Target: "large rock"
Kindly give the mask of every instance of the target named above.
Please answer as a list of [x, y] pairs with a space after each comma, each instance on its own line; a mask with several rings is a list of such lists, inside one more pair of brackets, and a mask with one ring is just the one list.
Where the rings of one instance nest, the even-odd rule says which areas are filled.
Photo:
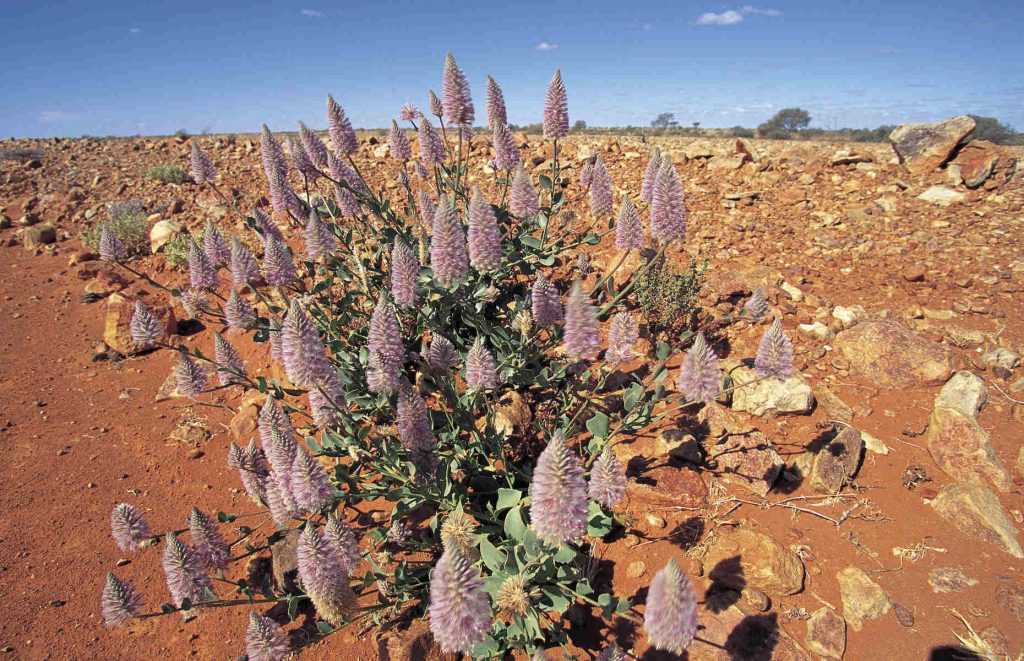
[[797, 555], [768, 536], [748, 529], [740, 529], [719, 539], [704, 559], [704, 566], [710, 569], [709, 578], [716, 584], [736, 590], [749, 586], [759, 589], [773, 596], [788, 596], [801, 591], [803, 587], [804, 569], [802, 562]]
[[946, 382], [952, 371], [952, 356], [948, 348], [927, 340], [898, 324], [887, 320], [863, 321], [838, 335], [833, 347], [850, 362], [852, 372], [887, 388], [903, 388], [925, 385], [938, 385]]
[[900, 162], [913, 172], [919, 174], [926, 174], [945, 164], [955, 155], [957, 148], [975, 127], [975, 121], [968, 116], [961, 116], [931, 124], [907, 124], [898, 126], [888, 137]]
[[756, 430], [745, 434], [737, 434], [727, 435], [716, 444], [707, 449], [708, 459], [716, 464], [718, 470], [726, 480], [740, 485], [761, 496], [766, 496], [785, 466], [785, 462], [765, 435]]
[[172, 241], [182, 232], [183, 228], [182, 224], [171, 220], [160, 220], [154, 224], [150, 231], [150, 247], [151, 253], [155, 254], [161, 250], [164, 246]]
[[977, 188], [991, 180], [991, 184], [986, 188], [994, 188], [1009, 180], [1013, 175], [1016, 165], [1016, 158], [1009, 149], [984, 140], [972, 140], [961, 149], [952, 163], [959, 168], [964, 185], [970, 188]]
[[852, 427], [846, 427], [827, 444], [816, 453], [809, 476], [809, 487], [816, 492], [824, 494], [834, 494], [839, 492], [845, 484], [855, 476], [859, 468], [863, 452], [864, 446], [860, 431]]
[[735, 389], [732, 394], [732, 410], [747, 412], [760, 417], [771, 417], [784, 414], [805, 414], [813, 410], [815, 401], [809, 385], [808, 386], [797, 372], [784, 381], [773, 379], [759, 379], [753, 369], [741, 365], [730, 372]]
[[[780, 616], [775, 612], [752, 614], [746, 614], [734, 604], [722, 609], [714, 604], [703, 603], [698, 613], [701, 642], [691, 645], [681, 657], [693, 661], [812, 661], [814, 657], [800, 647], [781, 625]], [[679, 658], [667, 654], [655, 656], [648, 654], [642, 658]]]
[[940, 516], [954, 524], [961, 532], [983, 540], [1003, 550], [1016, 558], [1024, 558], [1024, 553], [1017, 539], [1017, 531], [1005, 513], [996, 495], [991, 491], [977, 484], [963, 483], [955, 483], [944, 486], [931, 502], [932, 506]]
[[811, 614], [807, 621], [807, 644], [811, 651], [820, 656], [829, 659], [842, 659], [846, 648], [846, 622], [836, 614], [832, 608], [824, 607]]
[[135, 295], [129, 296], [124, 292], [111, 293], [107, 300], [103, 339], [109, 347], [123, 355], [130, 355], [139, 351], [131, 339], [130, 330], [131, 319], [134, 314], [135, 300], [141, 298], [151, 313], [164, 323], [164, 338], [175, 334], [177, 330], [177, 323], [172, 306], [147, 295], [146, 291], [140, 291]]
[[380, 661], [453, 661], [459, 657], [456, 653], [445, 653], [434, 639], [426, 618], [416, 618], [406, 626], [400, 626], [388, 631], [377, 634], [378, 657]]
[[634, 471], [635, 465], [642, 462], [642, 458], [638, 457], [628, 463], [627, 473], [630, 477], [627, 483], [626, 495], [628, 500], [627, 510], [646, 513], [652, 507], [700, 507], [704, 505], [707, 494], [707, 487], [697, 471], [687, 468], [679, 468], [668, 465], [662, 465], [648, 470]]
[[891, 606], [890, 601], [883, 589], [868, 576], [866, 572], [854, 566], [849, 566], [836, 574], [843, 605], [843, 615], [850, 627], [855, 631], [861, 631], [865, 621], [879, 618], [889, 612]]
[[961, 202], [966, 199], [966, 195], [962, 193], [943, 186], [931, 186], [917, 196], [917, 199], [941, 206], [948, 206], [952, 204]]

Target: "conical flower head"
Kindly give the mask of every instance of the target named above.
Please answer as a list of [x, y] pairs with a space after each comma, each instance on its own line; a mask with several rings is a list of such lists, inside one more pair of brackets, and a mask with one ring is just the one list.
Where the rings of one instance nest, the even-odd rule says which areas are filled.
[[693, 642], [697, 628], [697, 598], [691, 580], [681, 569], [673, 556], [662, 570], [658, 572], [652, 580], [647, 597], [644, 624], [648, 634], [648, 641], [655, 649], [667, 651], [677, 655], [682, 655], [684, 650]]
[[465, 367], [465, 377], [467, 388], [474, 390], [494, 389], [498, 381], [495, 358], [484, 344], [483, 338], [478, 336], [467, 353]]
[[436, 205], [425, 190], [420, 189], [417, 195], [417, 211], [423, 224], [432, 224], [436, 209]]
[[600, 349], [599, 331], [596, 307], [591, 303], [589, 295], [583, 290], [581, 284], [577, 280], [570, 291], [565, 309], [564, 346], [566, 355], [571, 361], [590, 360], [596, 357]]
[[[272, 395], [268, 394], [258, 416], [258, 429], [262, 445], [267, 456], [278, 470], [286, 470], [292, 465], [297, 451], [297, 446], [294, 440], [295, 432], [287, 413], [280, 406]], [[281, 437], [276, 439], [275, 434]]]
[[583, 163], [580, 176], [580, 185], [585, 189], [589, 189], [592, 184], [595, 159], [587, 158]]
[[434, 451], [435, 441], [427, 408], [423, 398], [415, 388], [406, 381], [399, 390], [396, 418], [396, 426], [403, 445], [410, 450], [414, 464], [419, 468], [424, 470], [432, 467], [434, 460]]
[[427, 361], [431, 371], [437, 374], [450, 374], [457, 362], [457, 354], [453, 345], [448, 339], [441, 335], [435, 333], [432, 337], [427, 354]]
[[685, 237], [688, 214], [685, 199], [685, 194], [679, 175], [671, 161], [665, 157], [662, 162], [652, 188], [650, 208], [652, 238], [665, 242], [682, 241]]
[[194, 605], [206, 600], [205, 592], [213, 589], [209, 578], [205, 573], [202, 562], [192, 548], [178, 539], [174, 532], [169, 532], [166, 537], [163, 559], [163, 567], [168, 588], [174, 604], [180, 608], [187, 599]]
[[210, 263], [215, 267], [219, 267], [227, 265], [230, 259], [231, 253], [227, 243], [223, 235], [217, 227], [211, 220], [207, 220], [203, 234], [203, 251]]
[[308, 388], [314, 387], [323, 380], [331, 369], [331, 364], [325, 353], [325, 348], [314, 324], [304, 310], [298, 298], [293, 298], [287, 315], [282, 325], [281, 335], [282, 358], [287, 376], [295, 385]]
[[399, 387], [402, 366], [405, 361], [405, 350], [394, 309], [386, 295], [381, 295], [376, 305], [369, 324], [367, 346], [372, 358], [376, 355], [378, 376], [383, 390], [393, 390]]
[[349, 584], [344, 562], [335, 546], [309, 521], [298, 540], [296, 552], [299, 578], [303, 588], [321, 617], [335, 626], [339, 626], [347, 613], [351, 612], [355, 605], [355, 596]]
[[441, 100], [433, 90], [429, 90], [429, 108], [431, 114], [439, 118], [443, 117], [444, 113], [444, 108]]
[[213, 181], [216, 177], [216, 170], [209, 156], [200, 149], [197, 141], [193, 139], [191, 143], [190, 174], [193, 180], [196, 184], [200, 184]]
[[431, 241], [431, 263], [435, 278], [446, 287], [456, 280], [464, 280], [468, 274], [469, 263], [466, 247], [466, 240], [462, 224], [457, 216], [454, 208], [445, 196], [441, 197], [434, 214]]
[[471, 126], [473, 122], [475, 113], [471, 97], [470, 88], [465, 75], [449, 51], [446, 56], [442, 79], [443, 107], [445, 116], [453, 123], [462, 125]]
[[639, 329], [635, 319], [627, 310], [616, 314], [611, 321], [608, 338], [608, 349], [604, 359], [611, 365], [619, 365], [631, 362], [636, 356], [634, 348], [639, 338]]
[[645, 172], [641, 188], [640, 199], [644, 202], [650, 204], [651, 202], [654, 183], [660, 170], [662, 162], [662, 158], [660, 148], [655, 147], [647, 166]]
[[179, 361], [175, 371], [175, 382], [178, 393], [187, 397], [196, 397], [207, 389], [207, 375], [205, 370], [182, 349], [179, 353]]
[[444, 145], [440, 136], [428, 119], [425, 116], [420, 119], [419, 125], [418, 138], [419, 159], [427, 164], [436, 164], [444, 162]]
[[265, 499], [267, 508], [279, 529], [285, 529], [289, 527], [293, 518], [301, 517], [305, 514], [295, 502], [290, 490], [290, 477], [271, 468], [266, 484]]
[[233, 238], [231, 243], [229, 265], [232, 277], [233, 287], [240, 288], [259, 282], [261, 278], [259, 266], [248, 247], [237, 238]]
[[141, 545], [149, 540], [152, 536], [149, 524], [136, 508], [126, 503], [120, 503], [114, 507], [111, 516], [111, 527], [112, 535], [119, 549], [126, 551], [137, 550]]
[[543, 274], [538, 273], [531, 291], [531, 310], [534, 320], [538, 327], [545, 328], [552, 326], [561, 321], [563, 317], [563, 310], [560, 295], [555, 285], [545, 278]]
[[267, 238], [272, 236], [279, 241], [283, 241], [283, 236], [280, 230], [277, 226], [265, 212], [260, 209], [254, 209], [252, 216], [253, 221], [257, 228], [261, 238], [265, 243]]
[[403, 129], [398, 126], [397, 122], [393, 121], [389, 136], [389, 148], [391, 159], [405, 162], [411, 158], [411, 149], [409, 141]]
[[539, 205], [536, 191], [529, 176], [520, 162], [516, 167], [515, 174], [512, 183], [509, 204], [509, 209], [516, 217], [523, 218], [535, 216], [539, 213]]
[[344, 390], [335, 370], [331, 370], [327, 375], [326, 379], [317, 389], [311, 389], [308, 393], [310, 412], [313, 418], [314, 425], [318, 427], [326, 427], [337, 423], [341, 417], [338, 408], [343, 406], [345, 401]]
[[613, 207], [613, 198], [612, 183], [609, 172], [602, 159], [598, 155], [594, 164], [590, 189], [590, 207], [592, 215], [596, 217], [602, 217], [611, 214]]
[[287, 207], [286, 195], [291, 192], [287, 183], [287, 165], [284, 150], [265, 124], [261, 125], [261, 150], [262, 162], [271, 198], [272, 208], [276, 211], [284, 211]]
[[566, 443], [564, 433], [558, 430], [552, 436], [547, 446], [538, 459], [533, 475], [530, 491], [531, 496], [530, 515], [532, 525], [539, 539], [553, 545], [560, 545], [565, 542], [577, 541], [586, 533], [588, 518], [587, 485], [584, 478], [584, 471], [577, 454], [570, 449]]
[[299, 134], [303, 149], [313, 165], [321, 171], [327, 168], [329, 152], [326, 145], [317, 133], [307, 127], [303, 122], [299, 122]]
[[112, 572], [108, 572], [101, 599], [101, 613], [105, 627], [111, 628], [120, 626], [141, 613], [143, 606], [142, 598], [134, 586], [130, 581], [120, 579]]
[[620, 211], [616, 225], [616, 248], [623, 250], [640, 250], [643, 246], [644, 234], [640, 214], [631, 200], [627, 197], [623, 201], [620, 207]]
[[324, 468], [317, 459], [300, 448], [297, 453], [292, 467], [291, 480], [291, 490], [296, 503], [299, 507], [312, 512], [317, 512], [326, 506], [334, 497], [334, 492]]
[[338, 155], [350, 155], [358, 150], [358, 142], [351, 124], [344, 111], [331, 95], [327, 96], [327, 104], [328, 134], [334, 150]]
[[196, 290], [214, 289], [219, 283], [216, 266], [212, 263], [198, 243], [193, 240], [190, 245], [188, 257], [189, 272], [189, 276], [191, 287]]
[[769, 312], [769, 305], [762, 288], [756, 288], [753, 292], [750, 298], [744, 304], [742, 310], [744, 315], [754, 321], [760, 320]]
[[698, 332], [692, 346], [686, 354], [681, 367], [678, 379], [678, 388], [689, 401], [697, 401], [710, 402], [720, 394], [723, 375], [717, 355], [706, 341], [702, 333]]
[[238, 352], [221, 334], [217, 333], [215, 337], [215, 360], [217, 364], [217, 374], [220, 385], [224, 386], [232, 384], [245, 383], [245, 364]]
[[569, 125], [566, 88], [563, 83], [560, 71], [557, 69], [548, 86], [543, 115], [543, 132], [546, 139], [558, 139], [568, 135]]
[[166, 327], [158, 318], [151, 313], [140, 300], [136, 300], [134, 311], [129, 327], [132, 342], [141, 349], [147, 349], [155, 346], [156, 341], [164, 336]]
[[295, 169], [308, 181], [315, 181], [323, 175], [316, 167], [309, 156], [306, 152], [302, 141], [290, 135], [287, 140], [289, 154]]
[[229, 449], [228, 466], [238, 470], [243, 487], [251, 499], [258, 504], [265, 500], [266, 482], [269, 475], [269, 468], [263, 451], [255, 445], [255, 441], [251, 441], [248, 447], [243, 449], [232, 442]]
[[[341, 161], [331, 152], [328, 156], [328, 164], [330, 176], [335, 182], [334, 189], [335, 199], [342, 217], [351, 218], [358, 216], [360, 212], [359, 202], [354, 191], [364, 192], [365, 185], [353, 169]], [[340, 182], [344, 182], [349, 188], [344, 187]]]
[[119, 262], [123, 260], [126, 255], [126, 249], [123, 243], [115, 236], [113, 232], [107, 224], [102, 224], [100, 230], [100, 235], [98, 241], [98, 250], [101, 260]]
[[420, 270], [420, 264], [414, 252], [404, 243], [396, 239], [391, 252], [391, 265], [390, 274], [392, 294], [397, 305], [404, 308], [409, 308], [415, 305], [418, 297], [417, 288], [417, 281]]
[[327, 518], [324, 530], [324, 535], [329, 542], [333, 544], [346, 569], [346, 574], [351, 575], [356, 571], [359, 565], [361, 557], [356, 537], [352, 529], [334, 514], [330, 513]]
[[254, 612], [249, 612], [249, 622], [246, 633], [246, 654], [249, 661], [282, 661], [291, 653], [291, 646], [287, 637], [272, 619], [260, 615]]
[[793, 372], [793, 363], [794, 353], [792, 344], [787, 334], [782, 328], [780, 319], [775, 319], [771, 326], [762, 337], [755, 359], [755, 371], [758, 377], [775, 379], [780, 381], [789, 378]]
[[497, 270], [501, 264], [501, 233], [498, 227], [496, 216], [490, 204], [483, 196], [479, 187], [475, 185], [468, 212], [469, 219], [467, 239], [470, 263], [476, 270], [481, 272]]
[[492, 141], [495, 154], [494, 159], [494, 164], [496, 169], [508, 172], [516, 168], [520, 162], [520, 154], [512, 132], [506, 124], [502, 123], [496, 123], [493, 127]]
[[196, 554], [209, 571], [222, 571], [226, 569], [230, 551], [229, 547], [214, 521], [207, 515], [194, 506], [189, 517], [189, 528]]
[[626, 478], [624, 469], [621, 463], [607, 445], [592, 466], [588, 490], [589, 497], [596, 502], [606, 507], [611, 508], [625, 496], [626, 484]]
[[507, 125], [507, 117], [506, 106], [502, 90], [493, 77], [488, 75], [486, 93], [486, 107], [488, 126], [495, 129], [498, 125]]
[[292, 254], [282, 242], [271, 236], [266, 239], [263, 266], [263, 275], [267, 283], [273, 286], [282, 287], [293, 281], [297, 275]]
[[338, 244], [337, 238], [329, 225], [321, 219], [314, 209], [309, 216], [305, 230], [305, 240], [308, 259], [313, 260], [328, 256], [335, 250]]
[[229, 329], [234, 330], [244, 330], [249, 328], [256, 320], [256, 315], [254, 310], [248, 300], [240, 296], [237, 289], [232, 289], [224, 308], [225, 321]]
[[180, 294], [180, 301], [188, 317], [192, 319], [199, 319], [201, 313], [210, 310], [209, 298], [206, 292], [202, 290], [190, 289]]
[[416, 175], [420, 180], [425, 181], [429, 181], [431, 175], [421, 161], [417, 160], [414, 165], [414, 171]]
[[399, 111], [399, 120], [414, 122], [421, 114], [421, 113], [415, 104], [409, 102], [402, 106]]
[[489, 601], [482, 579], [478, 571], [458, 548], [450, 546], [445, 549], [435, 566], [430, 582], [430, 595], [429, 616], [431, 632], [444, 652], [471, 654], [474, 646], [483, 641], [491, 625], [491, 613]]

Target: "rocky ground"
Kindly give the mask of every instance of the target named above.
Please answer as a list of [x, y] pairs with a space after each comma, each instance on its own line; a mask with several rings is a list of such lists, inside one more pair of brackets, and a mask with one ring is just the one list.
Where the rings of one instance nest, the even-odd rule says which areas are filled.
[[[656, 143], [680, 168], [690, 208], [690, 235], [679, 257], [711, 258], [703, 300], [710, 315], [726, 315], [754, 289], [761, 287], [796, 344], [798, 374], [782, 385], [764, 383], [616, 447], [630, 466], [626, 535], [598, 549], [600, 572], [620, 594], [635, 596], [673, 553], [697, 581], [702, 600], [700, 640], [689, 651], [689, 659], [878, 659], [955, 658], [962, 641], [993, 658], [1016, 657], [1024, 648], [1024, 559], [1016, 528], [1024, 522], [1024, 371], [1018, 366], [1024, 346], [1024, 189], [1016, 164], [1022, 153], [963, 138], [971, 127], [957, 121], [898, 134], [900, 159], [890, 145], [574, 136], [566, 147], [569, 199], [579, 199], [578, 173], [584, 159], [599, 153], [608, 165], [617, 193], [637, 197], [649, 153]], [[0, 619], [0, 648], [14, 658], [235, 658], [242, 648], [242, 614], [221, 608], [184, 624], [178, 617], [153, 618], [110, 633], [98, 621], [98, 600], [105, 572], [118, 565], [157, 604], [162, 583], [157, 550], [122, 558], [109, 537], [108, 516], [115, 502], [132, 502], [161, 530], [180, 527], [188, 505], [233, 512], [251, 509], [224, 460], [230, 439], [248, 441], [254, 408], [226, 390], [200, 404], [162, 394], [172, 359], [164, 353], [124, 357], [123, 301], [137, 296], [140, 284], [99, 262], [78, 238], [83, 229], [104, 219], [107, 201], [141, 198], [159, 240], [212, 219], [231, 231], [241, 231], [218, 198], [192, 184], [162, 184], [144, 176], [153, 164], [188, 165], [187, 138], [3, 142], [1, 147], [30, 150], [0, 164], [2, 334], [0, 439], [6, 463], [0, 474], [0, 587], [8, 614]], [[220, 169], [220, 184], [246, 208], [265, 203], [257, 141], [251, 136], [197, 137]], [[346, 630], [303, 652], [303, 658], [422, 658], [413, 643], [429, 646], [422, 622], [398, 637]], [[650, 660], [641, 632], [622, 626], [598, 630], [583, 612], [574, 615], [573, 640], [578, 658], [590, 658], [598, 640], [610, 638]], [[739, 322], [722, 331], [733, 377], [741, 382], [765, 325]], [[364, 134], [357, 164], [378, 186], [396, 173], [373, 134]], [[539, 172], [551, 155], [537, 136], [520, 136], [524, 155]], [[213, 332], [196, 324], [176, 324], [182, 342], [211, 349]], [[139, 265], [168, 283], [185, 280], [157, 254]], [[597, 275], [617, 257], [608, 240], [589, 254]], [[490, 187], [483, 140], [474, 145], [474, 178]], [[257, 373], [270, 373], [263, 349], [247, 344], [245, 357]]]

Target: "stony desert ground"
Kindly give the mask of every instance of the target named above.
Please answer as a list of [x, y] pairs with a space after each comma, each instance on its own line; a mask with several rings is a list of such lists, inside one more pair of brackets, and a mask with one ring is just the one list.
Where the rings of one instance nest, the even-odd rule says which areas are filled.
[[[799, 375], [779, 386], [764, 385], [615, 446], [630, 469], [625, 535], [598, 547], [601, 575], [621, 594], [635, 596], [672, 554], [696, 580], [702, 602], [700, 639], [688, 650], [690, 659], [964, 659], [961, 641], [993, 658], [1016, 658], [1024, 648], [1024, 558], [1017, 530], [1024, 522], [1024, 369], [1024, 192], [1017, 151], [975, 141], [964, 146], [957, 125], [906, 141], [903, 164], [889, 144], [843, 144], [587, 134], [569, 138], [566, 193], [587, 220], [578, 177], [584, 159], [599, 153], [608, 164], [617, 194], [636, 196], [653, 146], [671, 155], [682, 175], [690, 211], [689, 237], [673, 257], [710, 259], [702, 301], [709, 317], [724, 317], [760, 286], [795, 343]], [[189, 138], [6, 140], [0, 147], [37, 149], [31, 157], [0, 162], [0, 293], [2, 297], [0, 383], [0, 493], [5, 511], [0, 520], [0, 647], [10, 659], [237, 658], [243, 651], [244, 612], [218, 609], [184, 623], [179, 616], [150, 619], [110, 632], [99, 622], [98, 603], [106, 571], [117, 565], [158, 604], [162, 584], [157, 550], [123, 557], [109, 538], [109, 513], [116, 502], [132, 502], [159, 531], [179, 527], [188, 505], [238, 513], [252, 509], [225, 459], [229, 441], [247, 442], [254, 429], [255, 401], [225, 389], [200, 403], [168, 395], [163, 385], [174, 360], [167, 352], [125, 356], [125, 306], [146, 284], [102, 261], [79, 240], [83, 229], [103, 220], [107, 201], [141, 198], [160, 238], [213, 220], [230, 232], [245, 231], [227, 207], [205, 187], [159, 183], [145, 177], [153, 164], [189, 165]], [[440, 658], [422, 621], [403, 631], [346, 630], [302, 651], [306, 659]], [[256, 136], [195, 136], [219, 168], [219, 184], [245, 209], [267, 204]], [[573, 655], [592, 659], [601, 639], [614, 639], [643, 659], [662, 658], [646, 649], [643, 633], [625, 625], [599, 630], [582, 610], [571, 614]], [[363, 133], [357, 162], [374, 184], [393, 190], [398, 165], [388, 159], [380, 134]], [[752, 356], [765, 325], [742, 322], [722, 327], [733, 356]], [[493, 194], [486, 138], [473, 141], [471, 176]], [[518, 135], [524, 158], [540, 172], [551, 155], [539, 136]], [[187, 280], [157, 252], [137, 265], [168, 284]], [[179, 341], [210, 350], [213, 330], [181, 322]], [[587, 250], [596, 277], [616, 258], [610, 239]], [[247, 343], [244, 355], [257, 375], [273, 372], [263, 348]]]

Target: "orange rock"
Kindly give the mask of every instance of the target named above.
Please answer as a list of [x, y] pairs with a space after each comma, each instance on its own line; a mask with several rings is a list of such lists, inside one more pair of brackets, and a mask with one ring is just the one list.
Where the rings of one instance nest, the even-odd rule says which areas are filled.
[[951, 165], [957, 166], [965, 186], [969, 188], [978, 188], [991, 179], [998, 186], [1008, 181], [1013, 174], [1016, 164], [1016, 158], [1009, 149], [984, 140], [973, 140], [961, 149]]

